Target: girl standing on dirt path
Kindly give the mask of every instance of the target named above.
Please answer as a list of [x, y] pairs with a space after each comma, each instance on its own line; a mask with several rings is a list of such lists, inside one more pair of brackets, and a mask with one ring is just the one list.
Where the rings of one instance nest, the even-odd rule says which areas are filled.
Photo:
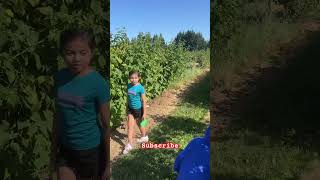
[[88, 30], [72, 29], [62, 33], [60, 39], [60, 44], [61, 52], [67, 66], [67, 68], [61, 70], [54, 75], [55, 89], [56, 114], [53, 123], [53, 132], [51, 164], [57, 172], [58, 180], [85, 180], [101, 178], [105, 180], [110, 175], [107, 159], [108, 155], [106, 150], [108, 150], [107, 135], [110, 114], [109, 109], [109, 86], [107, 81], [96, 71], [90, 66], [95, 48], [95, 41], [92, 33]]
[[128, 104], [127, 108], [128, 118], [128, 143], [125, 147], [123, 154], [125, 154], [129, 153], [129, 151], [133, 149], [133, 143], [134, 123], [138, 123], [139, 124], [139, 128], [142, 135], [137, 141], [139, 143], [148, 142], [149, 140], [148, 136], [146, 134], [146, 128], [145, 126], [147, 121], [146, 120], [146, 108], [147, 106], [146, 101], [145, 90], [143, 86], [139, 83], [139, 81], [141, 77], [139, 72], [137, 71], [131, 71], [129, 74], [129, 78], [130, 82], [128, 85]]

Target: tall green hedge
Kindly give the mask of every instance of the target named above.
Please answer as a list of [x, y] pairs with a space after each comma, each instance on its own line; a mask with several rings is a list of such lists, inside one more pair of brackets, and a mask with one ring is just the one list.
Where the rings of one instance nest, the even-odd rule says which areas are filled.
[[118, 127], [123, 119], [126, 109], [127, 93], [128, 75], [131, 70], [135, 69], [140, 71], [142, 76], [141, 83], [145, 86], [148, 98], [151, 99], [162, 92], [173, 78], [184, 70], [190, 62], [186, 52], [181, 45], [177, 46], [173, 44], [165, 45], [160, 39], [152, 38], [150, 34], [146, 34], [140, 33], [134, 40], [129, 40], [125, 32], [124, 31], [120, 31], [112, 37], [110, 50], [111, 60], [111, 93], [112, 97], [111, 114], [112, 115], [111, 122], [114, 128]]
[[320, 1], [318, 0], [278, 0], [277, 3], [282, 4], [285, 8], [285, 13], [288, 17], [293, 18], [298, 18], [306, 14], [310, 11], [316, 9], [320, 10], [319, 4], [320, 6]]
[[53, 73], [62, 68], [64, 63], [58, 52], [59, 36], [62, 31], [72, 26], [91, 27], [94, 31], [97, 43], [97, 47], [94, 66], [107, 77], [108, 65], [109, 23], [109, 5], [106, 1], [90, 0], [92, 1], [52, 0], [43, 1], [37, 0], [7, 0], [0, 2], [0, 107], [1, 114], [0, 119], [0, 179], [42, 179], [47, 174], [50, 148], [51, 124], [52, 124], [54, 107], [52, 92], [53, 81], [52, 77]]
[[[215, 57], [221, 56], [226, 57], [224, 59], [228, 59], [229, 51], [229, 47], [232, 37], [240, 35], [244, 33], [245, 27], [249, 25], [253, 25], [266, 24], [271, 22], [271, 21], [275, 22], [294, 21], [305, 15], [310, 11], [316, 10], [320, 10], [320, 0], [211, 0], [211, 30], [212, 34], [211, 38], [213, 39], [212, 43], [212, 47], [213, 64], [216, 64]], [[280, 12], [274, 9], [281, 9]]]

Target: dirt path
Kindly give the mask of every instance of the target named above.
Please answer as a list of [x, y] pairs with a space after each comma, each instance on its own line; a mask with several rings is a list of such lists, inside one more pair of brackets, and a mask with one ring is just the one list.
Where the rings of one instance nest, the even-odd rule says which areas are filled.
[[[276, 143], [282, 140], [290, 129], [294, 129], [294, 136], [287, 142], [294, 146], [302, 147], [312, 151], [319, 152], [320, 143], [317, 141], [320, 137], [320, 126], [318, 109], [320, 100], [319, 94], [320, 90], [319, 80], [320, 74], [320, 21], [311, 21], [303, 23], [303, 29], [299, 36], [288, 43], [273, 47], [268, 54], [270, 61], [254, 65], [244, 72], [235, 76], [232, 88], [228, 89], [216, 88], [211, 90], [211, 114], [214, 130], [213, 142], [222, 142], [226, 141], [230, 138], [226, 132], [231, 131], [241, 133], [246, 130], [265, 136], [272, 137], [272, 142]], [[320, 164], [319, 168], [314, 171], [320, 172]], [[319, 175], [316, 179], [320, 179]]]
[[[149, 103], [148, 102], [147, 113], [151, 120], [148, 126], [149, 130], [158, 123], [160, 123], [167, 116], [178, 106], [182, 96], [186, 91], [189, 87], [193, 85], [193, 83], [197, 82], [206, 75], [210, 71], [207, 68], [203, 73], [186, 83], [178, 87], [179, 88], [165, 90], [160, 96], [154, 99]], [[127, 128], [125, 122], [123, 128], [119, 127], [111, 134], [110, 151], [110, 156], [111, 164], [117, 160], [121, 155], [127, 141]], [[138, 125], [135, 128], [136, 139], [140, 137], [140, 132], [138, 129]], [[137, 147], [137, 143], [133, 146]], [[206, 118], [209, 119], [209, 116]]]
[[[303, 23], [303, 29], [299, 37], [288, 43], [275, 47], [271, 49], [269, 57], [271, 61], [254, 65], [246, 71], [235, 76], [233, 80], [233, 87], [229, 89], [222, 89], [216, 88], [211, 90], [211, 110], [214, 126], [214, 132], [218, 133], [223, 132], [223, 129], [228, 127], [231, 121], [235, 119], [244, 111], [250, 111], [250, 107], [244, 107], [243, 105], [247, 104], [253, 101], [254, 98], [261, 97], [261, 94], [257, 94], [266, 89], [275, 88], [275, 86], [281, 84], [275, 84], [274, 82], [282, 83], [286, 80], [291, 80], [287, 76], [288, 71], [297, 60], [302, 60], [296, 57], [306, 56], [305, 52], [310, 44], [314, 43], [315, 38], [317, 38], [320, 32], [320, 21], [311, 21]], [[279, 78], [284, 78], [283, 81], [278, 81]], [[267, 96], [268, 98], [272, 98], [271, 96]], [[266, 98], [263, 99], [267, 102]]]

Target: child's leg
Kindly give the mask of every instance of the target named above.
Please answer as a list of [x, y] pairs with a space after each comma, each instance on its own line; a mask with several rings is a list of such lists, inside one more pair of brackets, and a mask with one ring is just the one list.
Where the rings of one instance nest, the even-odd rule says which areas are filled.
[[142, 135], [142, 137], [146, 136], [146, 131], [147, 131], [146, 127], [141, 127], [139, 126], [140, 131]]
[[129, 144], [133, 145], [133, 141], [134, 125], [135, 121], [133, 116], [134, 115], [130, 114], [128, 116], [128, 140]]
[[142, 119], [140, 117], [139, 121], [137, 121], [139, 129], [143, 138], [144, 136], [145, 138], [147, 129], [146, 127], [141, 127], [140, 122], [141, 124]]
[[59, 145], [57, 151], [58, 151], [56, 155], [56, 163], [55, 161], [57, 167], [56, 171], [58, 180], [76, 180], [76, 174], [74, 170], [73, 170], [74, 168], [69, 164], [72, 164], [71, 161], [73, 153], [71, 152], [61, 145]]
[[58, 175], [57, 179], [60, 180], [76, 180], [76, 176], [74, 172], [68, 167], [67, 167], [63, 166], [65, 167], [60, 167], [58, 168], [57, 177]]

